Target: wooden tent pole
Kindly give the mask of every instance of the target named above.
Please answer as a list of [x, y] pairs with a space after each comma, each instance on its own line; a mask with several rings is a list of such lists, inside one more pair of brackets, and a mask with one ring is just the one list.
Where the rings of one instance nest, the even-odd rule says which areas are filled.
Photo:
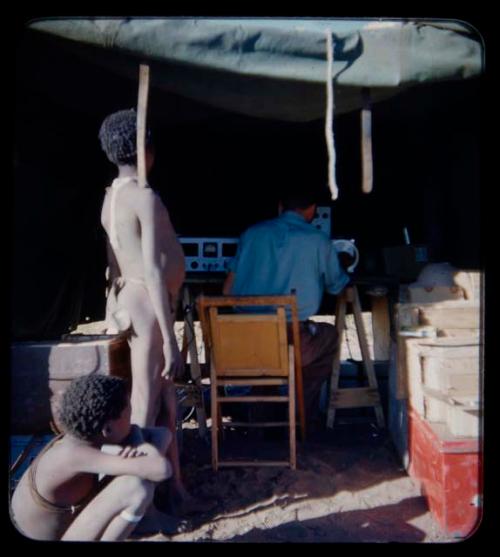
[[149, 66], [141, 63], [139, 70], [139, 87], [138, 98], [137, 121], [137, 139], [136, 137], [137, 151], [138, 179], [139, 187], [146, 187], [147, 182], [146, 169], [145, 147], [146, 131], [147, 108], [149, 87]]

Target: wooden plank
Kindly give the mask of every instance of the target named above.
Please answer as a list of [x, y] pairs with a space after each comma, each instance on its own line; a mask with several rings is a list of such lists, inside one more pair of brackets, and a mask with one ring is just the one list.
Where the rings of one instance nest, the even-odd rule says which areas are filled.
[[270, 377], [283, 376], [281, 369], [257, 368], [242, 368], [230, 367], [226, 369], [222, 368], [221, 370], [219, 367], [217, 372], [219, 377], [229, 377], [233, 376], [237, 373], [243, 376], [254, 377]]
[[149, 66], [141, 63], [139, 70], [139, 87], [138, 98], [137, 121], [137, 134], [136, 138], [137, 154], [138, 182], [139, 187], [145, 187], [147, 183], [146, 168], [145, 145], [147, 110], [149, 87]]
[[301, 430], [301, 436], [303, 442], [306, 438], [306, 427], [305, 412], [303, 388], [302, 363], [301, 357], [300, 340], [299, 323], [296, 300], [296, 296], [293, 296], [291, 306], [292, 330], [292, 335], [294, 350], [295, 379], [296, 393], [296, 402], [298, 409], [299, 418]]
[[250, 396], [226, 396], [218, 398], [219, 403], [230, 403], [235, 402], [239, 403], [262, 402], [288, 402], [288, 396]]
[[214, 355], [218, 375], [233, 375], [288, 376], [288, 353], [284, 310], [282, 308], [282, 324], [276, 319], [263, 321], [255, 320], [248, 316], [245, 320], [234, 321], [221, 319], [222, 316], [211, 317], [211, 327], [214, 333]]
[[[356, 287], [352, 287], [353, 299], [353, 310], [359, 342], [363, 358], [363, 363], [367, 377], [369, 386], [378, 390], [378, 386], [375, 372], [372, 360], [371, 359], [365, 330], [362, 318], [362, 314], [358, 291]], [[378, 426], [382, 428], [385, 424], [383, 410], [381, 404], [375, 404], [374, 408]]]
[[279, 352], [281, 365], [281, 369], [288, 373], [289, 369], [288, 339], [287, 338], [286, 315], [285, 310], [282, 306], [277, 309], [277, 319], [278, 317], [277, 326], [278, 330], [277, 331]]
[[477, 328], [440, 328], [439, 333], [440, 337], [447, 337], [451, 338], [462, 337], [474, 338], [479, 340], [481, 336], [481, 330]]
[[369, 387], [363, 387], [359, 388], [345, 388], [336, 390], [333, 395], [333, 403], [336, 408], [352, 408], [372, 406], [380, 404], [380, 397], [378, 389]]
[[406, 363], [406, 353], [407, 339], [398, 335], [397, 340], [396, 367], [396, 400], [402, 400], [408, 398], [408, 385], [407, 376], [408, 378]]
[[479, 399], [475, 397], [460, 397], [463, 403], [455, 403], [451, 397], [443, 396], [440, 392], [429, 389], [425, 389], [425, 419], [432, 423], [436, 422], [445, 424], [452, 435], [460, 437], [477, 437], [481, 434], [482, 416], [482, 410]]
[[450, 406], [448, 409], [448, 413], [446, 422], [450, 431], [454, 436], [461, 437], [478, 437], [481, 435], [482, 423], [482, 411], [477, 409], [469, 409], [456, 406]]
[[296, 300], [295, 296], [225, 296], [221, 297], [217, 296], [205, 296], [203, 295], [199, 297], [199, 302], [201, 306], [224, 307], [229, 307], [251, 305], [249, 306], [260, 305], [267, 306], [271, 305], [284, 306], [289, 306], [296, 305]]
[[[278, 321], [276, 314], [219, 314], [217, 318], [220, 323], [225, 324], [233, 324], [237, 325], [241, 324], [244, 325], [249, 322], [252, 323], [277, 323]], [[277, 309], [283, 309], [282, 307]]]
[[295, 373], [294, 348], [290, 346], [289, 349], [289, 409], [288, 407], [289, 412], [288, 416], [289, 422], [289, 436], [290, 458], [290, 466], [294, 471], [296, 468], [296, 401], [295, 378]]
[[451, 359], [473, 358], [479, 362], [480, 354], [480, 345], [475, 339], [445, 339], [440, 337], [436, 339], [420, 339], [420, 348], [421, 356], [424, 357]]
[[424, 390], [424, 411], [422, 415], [427, 421], [432, 422], [446, 423], [447, 415], [447, 411], [448, 401], [444, 397], [440, 399], [440, 393], [436, 396], [432, 395], [427, 391]]
[[250, 385], [261, 386], [270, 385], [268, 386], [277, 385], [286, 385], [290, 382], [286, 379], [276, 378], [260, 378], [256, 379], [252, 378], [253, 379], [218, 379], [218, 384], [221, 386], [245, 386]]
[[418, 339], [399, 337], [398, 340], [404, 343], [404, 367], [403, 372], [406, 377], [407, 396], [411, 405], [419, 414], [423, 416], [425, 411], [424, 402], [424, 398], [422, 388], [422, 374], [419, 349], [423, 339]]
[[421, 358], [422, 368], [422, 377], [424, 385], [437, 390], [447, 393], [451, 392], [467, 394], [479, 393], [480, 376], [479, 373], [479, 360], [476, 358], [449, 358], [424, 356]]
[[[437, 304], [423, 305], [419, 306], [419, 320], [421, 325], [431, 325], [437, 328], [467, 328], [465, 329], [475, 328], [479, 329], [480, 325], [480, 310], [479, 306], [468, 302], [463, 303], [457, 302], [449, 302], [450, 305], [445, 305], [445, 303]], [[457, 304], [457, 306], [451, 305], [452, 304]]]
[[337, 298], [335, 316], [335, 325], [337, 329], [338, 337], [338, 343], [339, 349], [336, 351], [332, 365], [332, 372], [330, 382], [330, 388], [327, 415], [327, 428], [333, 428], [335, 416], [334, 393], [338, 390], [340, 374], [340, 347], [343, 341], [345, 328], [346, 298], [345, 290]]
[[218, 447], [219, 409], [217, 390], [217, 380], [215, 367], [212, 359], [210, 372], [211, 376], [210, 380], [211, 386], [211, 429], [212, 467], [215, 472], [218, 468]]

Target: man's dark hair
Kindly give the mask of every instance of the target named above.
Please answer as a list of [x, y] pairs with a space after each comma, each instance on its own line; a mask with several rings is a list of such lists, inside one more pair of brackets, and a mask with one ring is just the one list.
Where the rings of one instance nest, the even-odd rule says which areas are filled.
[[99, 434], [108, 420], [117, 419], [122, 413], [128, 402], [128, 386], [126, 381], [119, 377], [100, 375], [88, 375], [77, 379], [72, 382], [63, 394], [59, 412], [59, 418], [62, 425], [67, 432], [81, 439], [88, 440], [93, 438]]
[[284, 210], [289, 210], [304, 209], [318, 203], [320, 195], [316, 188], [306, 189], [307, 188], [301, 189], [290, 188], [289, 190], [285, 190], [281, 192], [280, 199]]
[[[117, 165], [133, 165], [137, 164], [137, 146], [136, 142], [137, 126], [137, 114], [135, 109], [119, 110], [106, 117], [101, 126], [99, 133], [99, 139], [103, 150], [110, 161]], [[146, 136], [146, 145], [151, 145], [151, 133], [147, 129]]]

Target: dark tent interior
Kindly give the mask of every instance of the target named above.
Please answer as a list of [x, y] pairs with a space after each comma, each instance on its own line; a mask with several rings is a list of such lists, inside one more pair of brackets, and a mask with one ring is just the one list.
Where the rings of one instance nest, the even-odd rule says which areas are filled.
[[[383, 274], [382, 248], [404, 244], [403, 228], [407, 227], [412, 243], [427, 246], [430, 261], [445, 261], [463, 269], [478, 269], [481, 265], [479, 249], [480, 80], [475, 79], [418, 85], [373, 106], [374, 191], [368, 195], [361, 192], [360, 112], [337, 115], [334, 122], [339, 198], [332, 203], [327, 188], [327, 156], [323, 120], [297, 123], [260, 119], [224, 111], [151, 87], [147, 117], [152, 127], [157, 156], [150, 182], [167, 204], [175, 229], [182, 236], [238, 236], [249, 224], [276, 215], [279, 188], [296, 182], [325, 185], [324, 204], [332, 207], [332, 237], [355, 239], [361, 254], [359, 273]], [[100, 208], [105, 189], [113, 177], [113, 169], [100, 149], [97, 136], [102, 119], [112, 111], [137, 105], [137, 81], [118, 76], [81, 58], [42, 35], [27, 31], [18, 43], [16, 103], [15, 176], [12, 244], [12, 333], [15, 340], [57, 338], [85, 320], [104, 319], [105, 234], [100, 224]]]

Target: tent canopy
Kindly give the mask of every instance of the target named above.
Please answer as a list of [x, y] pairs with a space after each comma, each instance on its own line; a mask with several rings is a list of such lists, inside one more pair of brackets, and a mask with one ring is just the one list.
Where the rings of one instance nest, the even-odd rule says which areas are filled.
[[[137, 103], [138, 64], [149, 63], [151, 70], [149, 114], [159, 154], [151, 181], [166, 201], [177, 232], [184, 235], [236, 236], [248, 225], [275, 212], [277, 187], [306, 180], [316, 184], [325, 183], [326, 155], [323, 120], [326, 112], [327, 30], [332, 30], [333, 68], [337, 165], [341, 195], [336, 203], [335, 230], [339, 237], [356, 238], [369, 263], [368, 251], [399, 241], [402, 226], [410, 226], [413, 240], [432, 243], [453, 264], [464, 265], [477, 259], [478, 218], [477, 169], [478, 78], [483, 70], [482, 40], [475, 30], [460, 22], [377, 20], [137, 18], [45, 18], [29, 23], [17, 51], [14, 215], [13, 219], [12, 334], [18, 340], [56, 339], [85, 319], [100, 320], [104, 315], [105, 242], [99, 216], [104, 191], [115, 171], [103, 155], [96, 136], [105, 114]], [[375, 189], [373, 195], [363, 197], [360, 188], [359, 110], [366, 87], [374, 101], [383, 100], [373, 108]], [[379, 253], [372, 251], [375, 264]]]
[[255, 117], [301, 122], [324, 118], [326, 100], [327, 48], [326, 34], [331, 33], [333, 41], [333, 76], [335, 92], [335, 112], [339, 114], [360, 108], [362, 104], [362, 88], [369, 88], [374, 101], [385, 99], [415, 84], [438, 81], [462, 79], [479, 75], [483, 69], [483, 51], [480, 35], [466, 23], [451, 21], [312, 19], [102, 18], [56, 18], [32, 21], [28, 28], [56, 37], [62, 47], [69, 48], [84, 58], [121, 76], [137, 80], [139, 61], [151, 64], [151, 82], [153, 87], [219, 108]]

